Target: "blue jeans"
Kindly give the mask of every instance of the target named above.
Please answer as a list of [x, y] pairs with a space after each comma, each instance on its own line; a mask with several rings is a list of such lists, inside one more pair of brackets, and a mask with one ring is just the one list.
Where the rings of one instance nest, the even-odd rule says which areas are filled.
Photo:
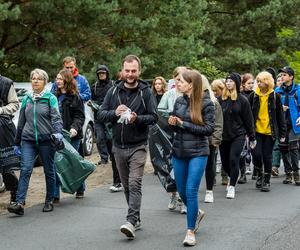
[[32, 172], [36, 156], [39, 154], [42, 160], [45, 175], [46, 185], [46, 195], [45, 202], [51, 202], [53, 199], [55, 184], [55, 171], [54, 158], [55, 150], [51, 143], [50, 139], [49, 141], [42, 142], [37, 145], [35, 142], [22, 141], [21, 148], [21, 168], [17, 193], [16, 200], [17, 203], [24, 203], [26, 196], [28, 190], [29, 182]]
[[[56, 178], [55, 185], [54, 196], [55, 198], [59, 198], [60, 196], [60, 186], [61, 184], [58, 176], [56, 172], [55, 176]], [[71, 139], [71, 142], [70, 142], [74, 149], [77, 151], [79, 150], [80, 144], [81, 139]], [[81, 193], [85, 191], [85, 182], [82, 183], [82, 184], [77, 191], [77, 192]]]
[[182, 200], [187, 208], [187, 229], [194, 230], [197, 217], [198, 213], [198, 192], [202, 176], [206, 167], [208, 156], [202, 156], [190, 158], [178, 158], [173, 155], [172, 158], [172, 163], [173, 165], [177, 190]]

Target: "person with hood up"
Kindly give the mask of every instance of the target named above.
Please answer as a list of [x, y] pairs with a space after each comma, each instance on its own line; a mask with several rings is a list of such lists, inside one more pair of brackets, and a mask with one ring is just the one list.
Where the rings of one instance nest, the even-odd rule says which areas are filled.
[[[91, 100], [95, 102], [99, 107], [103, 103], [105, 96], [108, 91], [112, 86], [112, 82], [109, 77], [109, 70], [107, 66], [105, 65], [99, 65], [96, 70], [97, 79], [95, 83], [91, 86]], [[99, 154], [101, 159], [98, 163], [99, 165], [102, 164], [108, 164], [109, 154], [107, 134], [108, 133], [104, 123], [101, 123], [97, 118], [97, 114], [96, 110], [94, 115], [95, 121], [95, 125], [96, 143]]]
[[222, 142], [220, 146], [220, 152], [222, 164], [226, 173], [227, 173], [230, 179], [227, 188], [227, 193], [226, 198], [231, 199], [235, 199], [235, 187], [239, 174], [239, 161], [242, 150], [245, 143], [245, 136], [248, 135], [250, 143], [250, 147], [254, 148], [256, 144], [255, 138], [253, 117], [251, 114], [251, 108], [249, 102], [245, 96], [240, 94], [241, 76], [237, 73], [232, 73], [227, 76], [225, 83], [225, 88], [221, 97], [219, 100], [223, 113], [223, 127]]

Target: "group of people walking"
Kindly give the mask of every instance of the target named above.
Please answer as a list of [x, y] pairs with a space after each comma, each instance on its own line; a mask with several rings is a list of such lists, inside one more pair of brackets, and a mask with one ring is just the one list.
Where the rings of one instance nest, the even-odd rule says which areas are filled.
[[[127, 55], [121, 63], [120, 79], [111, 82], [108, 67], [100, 64], [96, 70], [97, 81], [90, 88], [86, 78], [78, 74], [75, 57], [66, 57], [63, 63], [64, 67], [57, 75], [51, 91], [45, 89], [48, 79], [47, 73], [40, 69], [32, 70], [30, 77], [33, 91], [24, 97], [21, 104], [20, 115], [14, 141], [6, 147], [11, 149], [11, 157], [21, 156], [21, 168], [19, 181], [9, 167], [2, 167], [3, 177], [8, 176], [6, 182], [11, 192], [11, 201], [7, 211], [20, 215], [24, 215], [24, 208], [29, 181], [37, 153], [42, 159], [46, 182], [46, 195], [43, 212], [53, 212], [53, 203], [60, 202], [60, 182], [55, 170], [54, 155], [56, 150], [54, 141], [63, 141], [63, 129], [69, 132], [72, 146], [80, 153], [80, 143], [83, 136], [82, 129], [85, 120], [84, 109], [84, 101], [94, 106], [89, 100], [94, 100], [100, 108], [94, 109], [97, 146], [100, 157], [99, 164], [107, 164], [110, 158], [113, 166], [113, 181], [112, 192], [124, 190], [125, 197], [128, 207], [126, 221], [119, 229], [129, 239], [134, 239], [136, 231], [141, 228], [141, 217], [142, 181], [147, 154], [148, 132], [150, 127], [158, 122], [160, 115], [167, 116], [172, 142], [172, 164], [177, 191], [170, 194], [170, 202], [168, 206], [170, 210], [176, 209], [176, 202], [180, 202], [187, 219], [187, 229], [183, 244], [188, 247], [196, 244], [195, 235], [205, 214], [203, 210], [199, 209], [198, 192], [202, 177], [205, 171], [206, 183], [205, 202], [214, 202], [213, 189], [216, 172], [216, 156], [219, 151], [223, 169], [228, 178], [226, 198], [235, 199], [235, 190], [240, 174], [245, 174], [244, 166], [241, 162], [241, 152], [247, 146], [252, 153], [252, 160], [257, 177], [256, 186], [259, 190], [266, 192], [270, 191], [270, 180], [272, 172], [272, 157], [273, 147], [276, 142], [279, 146], [284, 164], [286, 176], [285, 183], [294, 183], [299, 186], [298, 147], [300, 129], [299, 88], [294, 81], [294, 70], [288, 66], [279, 70], [281, 85], [276, 87], [277, 79], [274, 69], [270, 68], [259, 73], [255, 78], [248, 75], [241, 76], [237, 73], [231, 73], [224, 79], [217, 79], [210, 84], [207, 78], [197, 70], [187, 67], [176, 67], [173, 76], [173, 81], [168, 87], [164, 78], [160, 76], [154, 79], [151, 90], [147, 83], [140, 79], [142, 67], [140, 59], [134, 55]], [[1, 101], [0, 114], [12, 115], [18, 108], [12, 82], [1, 77], [0, 86]], [[76, 198], [84, 198], [85, 183], [76, 191]]]

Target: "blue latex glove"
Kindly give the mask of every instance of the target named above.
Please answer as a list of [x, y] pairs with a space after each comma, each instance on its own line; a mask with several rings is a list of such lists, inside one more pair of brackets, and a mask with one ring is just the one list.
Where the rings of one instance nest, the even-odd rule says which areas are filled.
[[21, 147], [19, 146], [13, 146], [14, 152], [15, 155], [20, 156], [21, 156]]
[[60, 143], [63, 139], [63, 135], [60, 133], [54, 133], [53, 135]]

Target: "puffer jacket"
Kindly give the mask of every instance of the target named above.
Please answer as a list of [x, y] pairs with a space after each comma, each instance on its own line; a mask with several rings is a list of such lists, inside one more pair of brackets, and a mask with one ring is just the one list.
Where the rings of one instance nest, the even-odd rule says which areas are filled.
[[208, 137], [212, 134], [214, 130], [215, 120], [215, 109], [214, 105], [209, 96], [209, 92], [204, 92], [203, 96], [202, 109], [202, 116], [204, 124], [202, 125], [197, 125], [192, 122], [190, 115], [190, 102], [189, 97], [185, 95], [177, 98], [175, 103], [174, 108], [172, 115], [179, 117], [183, 122], [182, 127], [172, 126], [175, 132], [173, 142], [173, 153], [179, 158], [205, 156], [209, 156], [209, 146]]
[[[146, 144], [148, 139], [148, 126], [156, 123], [158, 119], [155, 100], [151, 91], [146, 82], [140, 80], [137, 88], [133, 90], [126, 89], [123, 81], [117, 81], [114, 87], [109, 90], [99, 111], [97, 117], [99, 122], [112, 122], [113, 145], [119, 148], [130, 148]], [[119, 105], [124, 104], [137, 114], [137, 117], [134, 123], [130, 124], [118, 123], [119, 116], [116, 116], [115, 111]]]
[[53, 94], [48, 91], [46, 91], [42, 97], [35, 100], [32, 99], [31, 95], [27, 95], [23, 98], [20, 111], [15, 142], [16, 145], [20, 145], [22, 141], [29, 141], [38, 143], [45, 141], [50, 140], [50, 135], [54, 133], [62, 133], [63, 123], [59, 111], [57, 98]]

